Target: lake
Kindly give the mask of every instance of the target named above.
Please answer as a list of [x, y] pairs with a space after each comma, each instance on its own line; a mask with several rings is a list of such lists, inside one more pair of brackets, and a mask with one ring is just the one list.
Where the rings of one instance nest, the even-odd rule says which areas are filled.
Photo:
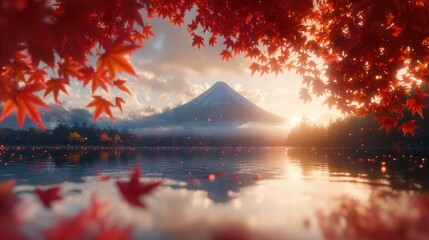
[[[181, 148], [79, 147], [5, 147], [0, 152], [0, 182], [16, 178], [16, 185], [13, 191], [21, 200], [17, 207], [19, 218], [23, 221], [19, 228], [27, 238], [34, 239], [47, 238], [45, 232], [62, 219], [67, 219], [90, 207], [94, 197], [105, 204], [104, 213], [114, 227], [125, 229], [130, 226], [129, 236], [134, 239], [322, 239], [349, 239], [399, 237], [403, 239], [424, 239], [429, 230], [429, 201], [427, 197], [429, 190], [429, 171], [426, 165], [428, 150], [347, 149], [237, 148]], [[115, 184], [120, 179], [127, 180], [136, 166], [141, 169], [143, 183], [161, 179], [162, 185], [143, 198], [147, 208], [134, 207], [124, 201]], [[44, 207], [33, 192], [35, 187], [45, 188], [60, 185], [62, 200], [54, 202], [51, 209]]]

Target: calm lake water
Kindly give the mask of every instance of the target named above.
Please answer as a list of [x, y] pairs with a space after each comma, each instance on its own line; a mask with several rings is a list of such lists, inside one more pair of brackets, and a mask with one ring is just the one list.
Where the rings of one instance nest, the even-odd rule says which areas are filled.
[[[429, 192], [429, 166], [426, 165], [428, 150], [413, 151], [348, 149], [300, 149], [278, 148], [110, 148], [91, 147], [77, 148], [70, 147], [56, 148], [21, 147], [17, 148], [6, 148], [0, 151], [0, 182], [16, 178], [15, 193], [23, 198], [27, 208], [23, 216], [26, 222], [26, 232], [31, 238], [40, 239], [35, 230], [44, 227], [33, 222], [45, 218], [48, 223], [53, 214], [70, 215], [87, 206], [91, 195], [96, 195], [109, 202], [116, 219], [134, 226], [133, 238], [168, 239], [211, 239], [211, 231], [223, 225], [258, 233], [255, 235], [275, 239], [320, 239], [330, 237], [320, 220], [336, 209], [336, 200], [348, 197], [364, 204], [378, 192], [388, 192], [402, 197], [415, 196], [426, 196]], [[135, 165], [142, 169], [142, 182], [160, 178], [164, 184], [145, 199], [149, 208], [143, 210], [128, 206], [117, 192], [115, 180], [129, 177]], [[55, 203], [51, 214], [37, 202], [33, 192], [35, 186], [46, 186], [59, 185], [65, 200]], [[99, 176], [108, 176], [109, 180], [101, 181]], [[394, 210], [396, 203], [386, 210]]]

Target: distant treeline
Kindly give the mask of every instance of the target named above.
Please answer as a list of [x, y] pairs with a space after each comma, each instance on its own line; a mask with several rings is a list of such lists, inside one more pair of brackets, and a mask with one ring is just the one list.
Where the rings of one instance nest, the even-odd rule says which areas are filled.
[[289, 132], [286, 141], [286, 146], [304, 147], [308, 147], [312, 146], [317, 147], [342, 147], [406, 147], [429, 147], [429, 122], [420, 119], [417, 123], [422, 127], [415, 129], [415, 137], [408, 135], [404, 136], [399, 130], [394, 130], [388, 133], [383, 129], [379, 130], [380, 126], [373, 116], [369, 116], [365, 118], [352, 116], [342, 119], [338, 119], [325, 126], [320, 125], [313, 123], [306, 118], [302, 119], [300, 123]]
[[120, 129], [109, 127], [105, 128], [101, 128], [94, 124], [84, 124], [75, 123], [74, 125], [60, 124], [53, 129], [47, 129], [31, 128], [19, 130], [6, 128], [0, 128], [0, 145], [13, 146], [61, 146], [74, 145], [97, 146], [192, 146], [275, 146], [284, 145], [284, 137], [282, 141], [270, 137], [257, 135], [235, 136], [215, 136], [211, 137], [191, 135], [176, 135], [172, 134], [158, 135], [152, 135], [136, 134], [131, 130], [126, 128]]

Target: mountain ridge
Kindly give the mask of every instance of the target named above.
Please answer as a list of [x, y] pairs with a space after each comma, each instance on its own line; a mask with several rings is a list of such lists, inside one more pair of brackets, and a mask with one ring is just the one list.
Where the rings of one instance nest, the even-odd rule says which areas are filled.
[[186, 103], [177, 107], [156, 115], [147, 117], [144, 122], [148, 122], [168, 124], [193, 123], [216, 122], [231, 122], [239, 124], [250, 123], [273, 124], [279, 124], [284, 122], [285, 120], [263, 109], [241, 95], [224, 82], [220, 81], [198, 96]]

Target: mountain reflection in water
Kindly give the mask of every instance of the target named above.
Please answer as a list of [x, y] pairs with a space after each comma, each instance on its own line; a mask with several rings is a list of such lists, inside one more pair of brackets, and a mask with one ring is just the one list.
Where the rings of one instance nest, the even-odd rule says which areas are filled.
[[372, 186], [380, 186], [395, 190], [409, 192], [429, 192], [428, 172], [425, 160], [428, 151], [398, 153], [394, 151], [386, 150], [316, 149], [260, 148], [134, 148], [122, 147], [118, 148], [100, 147], [57, 147], [49, 148], [27, 147], [5, 148], [1, 153], [0, 182], [13, 178], [17, 179], [17, 184], [36, 185], [50, 185], [65, 182], [82, 182], [84, 178], [89, 176], [106, 175], [113, 178], [128, 176], [129, 170], [137, 165], [141, 166], [144, 177], [165, 178], [188, 183], [184, 186], [188, 189], [203, 190], [208, 192], [208, 196], [215, 202], [225, 202], [231, 199], [232, 193], [240, 192], [243, 187], [252, 186], [265, 179], [283, 179], [286, 183], [298, 178], [308, 181], [348, 182], [354, 184], [366, 184]]
[[[24, 234], [32, 239], [42, 239], [47, 230], [63, 235], [71, 234], [68, 225], [74, 219], [76, 224], [86, 220], [88, 224], [113, 224], [111, 228], [94, 230], [93, 225], [73, 230], [72, 234], [99, 234], [122, 229], [132, 229], [130, 239], [379, 239], [385, 237], [389, 239], [423, 239], [429, 232], [428, 170], [425, 161], [426, 152], [398, 152], [387, 150], [315, 149], [261, 148], [160, 148], [58, 147], [48, 148], [26, 147], [5, 148], [0, 150], [0, 182], [15, 178], [18, 184], [12, 190], [20, 198], [16, 213], [20, 221], [0, 229]], [[137, 166], [143, 170], [143, 182], [161, 179], [163, 184], [152, 193], [141, 198], [148, 208], [137, 208], [125, 201], [117, 188], [116, 181], [129, 179], [130, 172]], [[58, 185], [63, 199], [53, 203], [52, 209], [45, 208], [34, 193], [34, 188]], [[98, 210], [100, 215], [84, 213]], [[64, 234], [60, 231], [62, 226], [66, 226]], [[96, 205], [97, 200], [104, 204]]]

